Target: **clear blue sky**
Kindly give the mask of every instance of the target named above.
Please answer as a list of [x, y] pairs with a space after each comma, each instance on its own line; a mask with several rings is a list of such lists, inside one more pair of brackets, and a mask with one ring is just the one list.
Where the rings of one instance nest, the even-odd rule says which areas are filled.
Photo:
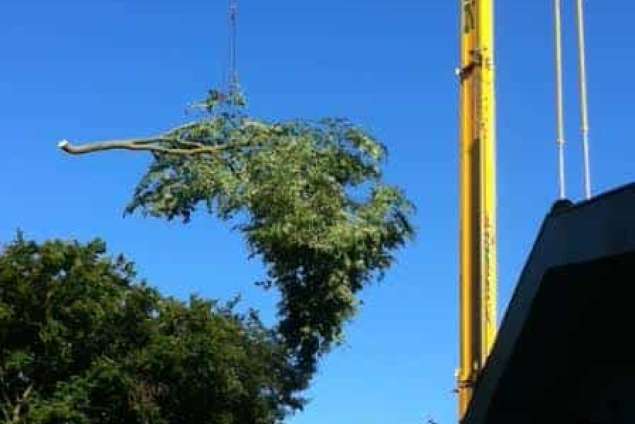
[[[251, 114], [267, 118], [347, 116], [373, 130], [390, 148], [386, 179], [405, 188], [418, 207], [419, 240], [399, 255], [399, 263], [382, 282], [364, 291], [365, 307], [348, 329], [346, 345], [332, 353], [323, 363], [309, 395], [312, 400], [305, 412], [289, 420], [290, 424], [419, 424], [429, 416], [444, 424], [455, 422], [454, 372], [457, 362], [457, 82], [453, 72], [457, 62], [458, 0], [353, 0], [341, 1], [241, 0], [240, 33], [240, 74], [251, 101]], [[261, 308], [268, 322], [273, 322], [275, 297], [252, 286], [262, 271], [258, 262], [246, 262], [241, 241], [227, 227], [202, 215], [186, 226], [137, 217], [122, 219], [122, 209], [147, 161], [147, 156], [116, 153], [80, 158], [64, 157], [54, 146], [61, 137], [78, 141], [150, 134], [183, 122], [185, 105], [204, 96], [205, 90], [221, 81], [226, 62], [225, 0], [4, 0], [0, 18], [0, 200], [0, 241], [10, 240], [18, 227], [35, 239], [103, 236], [113, 252], [123, 252], [137, 262], [142, 275], [166, 293], [184, 298], [191, 292], [223, 299], [241, 292], [245, 305]], [[553, 94], [551, 0], [498, 1], [499, 199], [499, 251], [501, 308], [505, 307], [540, 222], [556, 194]], [[588, 1], [589, 61], [594, 187], [600, 191], [635, 180], [635, 145], [630, 134], [635, 110], [630, 72], [635, 66], [634, 6], [629, 0]], [[581, 166], [576, 89], [572, 1], [566, 1], [568, 175], [571, 197], [578, 199], [582, 192]]]

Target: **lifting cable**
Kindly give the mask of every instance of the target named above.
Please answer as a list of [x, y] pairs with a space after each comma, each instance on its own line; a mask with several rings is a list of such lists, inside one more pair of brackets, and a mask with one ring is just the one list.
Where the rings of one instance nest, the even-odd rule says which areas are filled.
[[564, 149], [565, 141], [564, 118], [563, 93], [562, 46], [562, 25], [561, 0], [554, 0], [554, 18], [555, 52], [556, 74], [556, 101], [557, 123], [557, 133], [558, 161], [559, 189], [559, 196], [561, 200], [566, 198], [565, 166]]
[[[581, 123], [581, 129], [583, 153], [584, 193], [586, 199], [590, 199], [592, 195], [591, 181], [589, 137], [589, 123], [587, 77], [584, 0], [576, 0], [577, 6], [578, 65], [579, 69], [579, 92]], [[566, 199], [565, 158], [564, 150], [565, 142], [565, 133], [563, 87], [562, 29], [562, 0], [554, 0], [554, 25], [555, 47], [556, 83], [556, 108], [558, 159], [559, 193], [560, 199]]]
[[590, 199], [592, 194], [591, 189], [590, 154], [589, 149], [589, 123], [588, 102], [587, 79], [586, 56], [585, 25], [583, 0], [577, 0], [577, 21], [578, 39], [579, 61], [579, 77], [581, 124], [582, 137], [584, 161], [584, 186], [586, 199]]
[[237, 66], [237, 30], [238, 8], [238, 0], [229, 0], [229, 65], [227, 86], [228, 95], [231, 96], [239, 92], [240, 88]]

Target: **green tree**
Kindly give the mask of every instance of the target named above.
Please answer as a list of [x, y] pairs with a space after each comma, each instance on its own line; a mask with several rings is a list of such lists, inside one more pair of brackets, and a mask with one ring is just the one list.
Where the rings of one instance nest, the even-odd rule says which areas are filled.
[[220, 219], [234, 222], [254, 256], [261, 258], [268, 269], [268, 279], [260, 284], [266, 287], [277, 287], [281, 293], [278, 331], [308, 380], [314, 372], [319, 357], [342, 339], [343, 326], [354, 314], [359, 303], [357, 294], [364, 286], [383, 274], [393, 263], [395, 250], [404, 245], [414, 234], [409, 220], [413, 207], [401, 190], [383, 182], [381, 168], [386, 156], [386, 148], [363, 129], [343, 119], [327, 119], [317, 122], [300, 121], [270, 122], [250, 118], [244, 112], [244, 98], [237, 91], [228, 96], [212, 90], [202, 105], [207, 113], [204, 118], [154, 137], [142, 139], [110, 141], [77, 146], [64, 140], [59, 146], [69, 154], [83, 154], [118, 149], [149, 152], [155, 157], [146, 174], [137, 186], [127, 212], [139, 210], [150, 216], [189, 221], [194, 211], [201, 206]]
[[289, 413], [302, 407], [303, 401], [298, 395], [305, 385], [288, 351], [275, 333], [263, 327], [255, 313], [237, 314], [233, 304], [225, 305], [194, 297], [187, 303], [164, 297], [144, 283], [136, 282], [133, 264], [122, 257], [106, 257], [104, 243], [98, 240], [83, 245], [76, 242], [49, 241], [41, 244], [19, 237], [0, 253], [0, 421], [8, 423], [51, 424], [110, 423], [166, 423], [263, 424], [279, 422]]

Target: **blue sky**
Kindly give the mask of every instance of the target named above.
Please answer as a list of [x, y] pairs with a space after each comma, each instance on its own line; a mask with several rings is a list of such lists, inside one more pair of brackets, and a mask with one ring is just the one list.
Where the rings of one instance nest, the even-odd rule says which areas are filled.
[[[420, 424], [429, 416], [443, 424], [455, 421], [454, 371], [457, 364], [457, 264], [458, 216], [457, 109], [458, 1], [425, 0], [270, 1], [241, 0], [239, 63], [241, 80], [249, 96], [251, 114], [270, 119], [346, 116], [374, 131], [391, 149], [385, 178], [403, 187], [417, 206], [418, 240], [399, 254], [399, 262], [383, 281], [364, 291], [365, 307], [347, 329], [347, 343], [324, 360], [308, 396], [312, 399], [306, 411], [289, 420], [290, 424]], [[123, 207], [149, 159], [145, 156], [116, 153], [80, 158], [62, 156], [54, 146], [61, 137], [79, 141], [151, 134], [183, 122], [186, 105], [204, 96], [205, 90], [221, 82], [226, 64], [226, 0], [57, 0], [5, 0], [0, 18], [0, 180], [0, 240], [7, 242], [19, 227], [34, 239], [104, 237], [113, 252], [123, 252], [137, 262], [141, 274], [165, 293], [184, 298], [193, 292], [220, 299], [242, 294], [245, 306], [260, 307], [268, 323], [275, 322], [275, 296], [251, 285], [263, 271], [257, 262], [246, 262], [241, 239], [226, 226], [200, 214], [189, 226], [136, 217], [122, 218]], [[499, 226], [500, 308], [506, 305], [538, 226], [557, 194], [554, 135], [551, 1], [498, 1], [497, 47], [499, 123]], [[635, 110], [629, 73], [635, 64], [635, 34], [631, 31], [635, 8], [629, 0], [587, 2], [594, 190], [601, 191], [635, 180], [635, 148], [629, 133]], [[568, 186], [571, 199], [582, 195], [581, 152], [577, 106], [573, 1], [565, 1]]]

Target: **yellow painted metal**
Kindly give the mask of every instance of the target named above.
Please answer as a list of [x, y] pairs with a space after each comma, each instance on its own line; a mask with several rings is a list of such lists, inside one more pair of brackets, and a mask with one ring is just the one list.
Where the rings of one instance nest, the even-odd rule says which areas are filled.
[[461, 0], [461, 66], [459, 74], [461, 82], [460, 111], [460, 218], [461, 222], [460, 245], [460, 367], [458, 373], [459, 417], [463, 418], [471, 399], [473, 387], [494, 343], [497, 329], [496, 204], [496, 117], [494, 51], [494, 0]]

